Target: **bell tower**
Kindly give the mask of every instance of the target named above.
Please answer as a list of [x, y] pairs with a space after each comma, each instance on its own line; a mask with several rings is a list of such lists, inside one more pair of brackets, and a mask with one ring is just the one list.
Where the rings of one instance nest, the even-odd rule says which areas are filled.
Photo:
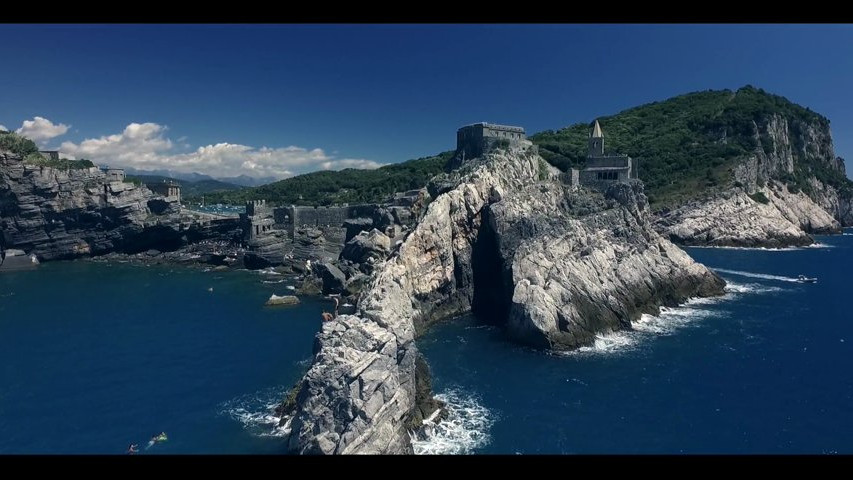
[[599, 157], [604, 156], [604, 139], [602, 130], [597, 119], [596, 119], [588, 141], [589, 150], [588, 157]]

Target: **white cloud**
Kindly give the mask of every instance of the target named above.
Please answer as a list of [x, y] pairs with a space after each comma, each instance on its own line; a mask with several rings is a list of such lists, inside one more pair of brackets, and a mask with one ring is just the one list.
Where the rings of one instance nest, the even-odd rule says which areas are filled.
[[36, 116], [33, 120], [25, 120], [20, 128], [15, 132], [38, 143], [43, 143], [50, 139], [60, 136], [66, 133], [70, 126], [61, 123], [55, 124], [49, 120], [40, 116]]
[[0, 126], [0, 130], [7, 131], [9, 131], [9, 129], [3, 125], [1, 123]]
[[87, 158], [99, 164], [150, 170], [165, 169], [188, 173], [198, 172], [218, 177], [244, 176], [283, 178], [320, 169], [325, 170], [347, 168], [374, 168], [382, 166], [376, 162], [364, 159], [336, 158], [317, 148], [311, 150], [295, 146], [277, 148], [263, 147], [258, 148], [239, 144], [221, 143], [199, 147], [193, 151], [185, 153], [174, 153], [175, 144], [165, 136], [167, 128], [155, 123], [132, 123], [126, 127], [122, 133], [84, 140], [78, 144], [68, 141], [62, 143], [60, 150], [63, 155], [73, 155], [79, 158]]

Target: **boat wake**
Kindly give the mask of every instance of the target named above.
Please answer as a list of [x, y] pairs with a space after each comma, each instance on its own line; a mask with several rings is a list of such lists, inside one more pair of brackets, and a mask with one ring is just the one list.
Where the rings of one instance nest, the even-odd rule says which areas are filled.
[[716, 268], [712, 269], [717, 272], [753, 278], [757, 278], [761, 279], [782, 281], [786, 282], [799, 283], [797, 278], [766, 274], [765, 274], [724, 269]]
[[251, 394], [239, 396], [220, 405], [220, 414], [228, 416], [242, 424], [245, 429], [258, 436], [265, 437], [278, 437], [283, 436], [285, 432], [279, 425], [281, 418], [276, 415], [275, 409], [281, 402], [288, 389], [282, 386], [268, 388]]
[[487, 445], [490, 441], [489, 430], [495, 420], [494, 413], [479, 403], [478, 399], [473, 396], [465, 394], [456, 389], [451, 389], [435, 397], [444, 402], [448, 414], [446, 418], [436, 424], [432, 417], [424, 421], [424, 427], [416, 434], [410, 433], [414, 454], [469, 454]]

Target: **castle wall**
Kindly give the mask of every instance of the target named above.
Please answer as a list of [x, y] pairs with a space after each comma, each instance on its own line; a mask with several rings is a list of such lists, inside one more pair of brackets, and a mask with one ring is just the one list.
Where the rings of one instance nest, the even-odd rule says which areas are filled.
[[472, 158], [481, 156], [484, 152], [489, 150], [494, 141], [501, 140], [506, 140], [512, 142], [519, 142], [526, 139], [526, 135], [523, 128], [511, 126], [483, 123], [478, 123], [460, 128], [457, 132], [457, 152], [463, 152], [467, 158]]
[[363, 205], [342, 206], [338, 207], [332, 206], [325, 207], [321, 206], [298, 206], [280, 207], [273, 210], [273, 217], [276, 224], [288, 229], [292, 233], [298, 228], [306, 225], [314, 227], [343, 227], [345, 220], [353, 218], [372, 217], [377, 205], [367, 204]]

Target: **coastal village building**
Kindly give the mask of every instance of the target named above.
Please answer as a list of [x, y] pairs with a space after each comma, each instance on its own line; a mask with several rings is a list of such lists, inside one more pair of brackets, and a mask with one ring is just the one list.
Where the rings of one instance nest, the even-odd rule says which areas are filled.
[[523, 127], [493, 124], [481, 122], [459, 128], [457, 132], [457, 152], [461, 153], [465, 158], [473, 158], [478, 157], [488, 150], [491, 145], [502, 140], [508, 141], [510, 144], [519, 143], [527, 138]]
[[257, 237], [272, 231], [275, 223], [273, 209], [266, 204], [266, 200], [253, 200], [246, 202], [246, 212], [240, 214], [240, 220], [243, 231], [245, 241], [251, 241]]
[[153, 192], [166, 197], [175, 197], [180, 204], [181, 198], [181, 188], [180, 184], [170, 181], [164, 181], [162, 182], [149, 183], [145, 185]]
[[125, 173], [123, 169], [115, 168], [106, 168], [102, 170], [105, 172], [105, 182], [125, 182]]
[[59, 162], [60, 158], [59, 153], [58, 151], [39, 151], [38, 153], [42, 155], [46, 160]]

